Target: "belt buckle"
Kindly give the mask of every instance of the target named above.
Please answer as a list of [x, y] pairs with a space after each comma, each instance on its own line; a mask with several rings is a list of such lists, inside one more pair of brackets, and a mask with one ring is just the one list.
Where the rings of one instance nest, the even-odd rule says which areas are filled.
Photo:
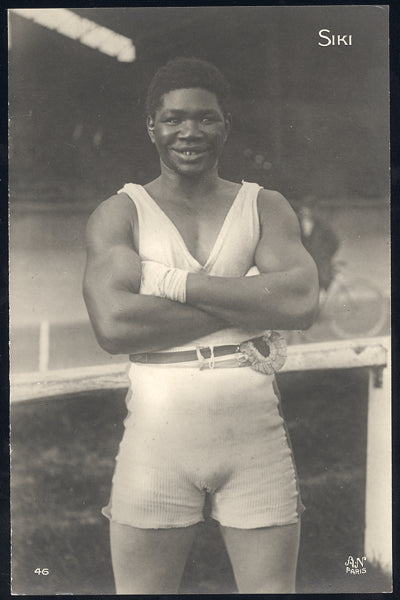
[[[204, 346], [196, 345], [196, 351], [197, 359], [200, 363], [199, 368], [201, 370], [208, 368], [212, 369], [215, 367], [214, 346]], [[201, 351], [208, 348], [210, 349], [210, 358], [208, 359], [204, 356]]]
[[240, 348], [241, 344], [237, 344], [235, 350], [235, 358], [237, 362], [239, 367], [241, 367], [248, 366], [250, 363], [248, 357], [242, 352]]

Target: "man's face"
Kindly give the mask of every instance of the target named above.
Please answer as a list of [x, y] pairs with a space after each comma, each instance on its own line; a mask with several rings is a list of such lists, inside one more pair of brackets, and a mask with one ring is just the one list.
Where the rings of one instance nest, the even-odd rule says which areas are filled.
[[230, 128], [230, 117], [224, 115], [214, 94], [204, 89], [198, 88], [184, 88], [171, 91], [163, 95], [161, 105], [155, 114], [154, 118], [148, 117], [148, 130], [150, 138], [157, 148], [161, 161], [165, 166], [179, 174], [189, 176], [198, 176], [216, 167]]

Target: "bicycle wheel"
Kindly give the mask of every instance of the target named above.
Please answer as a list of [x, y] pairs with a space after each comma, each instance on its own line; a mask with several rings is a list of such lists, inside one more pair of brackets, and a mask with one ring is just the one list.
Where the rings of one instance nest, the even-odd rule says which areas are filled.
[[327, 303], [330, 317], [330, 328], [335, 335], [341, 338], [348, 338], [362, 336], [373, 336], [380, 333], [387, 319], [386, 308], [384, 299], [380, 291], [372, 284], [368, 281], [361, 279], [352, 279], [338, 285], [329, 298]]

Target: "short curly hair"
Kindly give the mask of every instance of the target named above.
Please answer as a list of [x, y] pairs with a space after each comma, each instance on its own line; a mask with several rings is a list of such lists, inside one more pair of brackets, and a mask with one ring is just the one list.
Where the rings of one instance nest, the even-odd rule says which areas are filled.
[[173, 90], [185, 88], [201, 88], [209, 91], [215, 94], [219, 104], [224, 114], [228, 114], [229, 110], [231, 91], [230, 85], [218, 68], [214, 65], [201, 59], [196, 58], [178, 57], [168, 62], [156, 72], [149, 86], [145, 104], [146, 114], [153, 117], [161, 102], [162, 96], [166, 93]]

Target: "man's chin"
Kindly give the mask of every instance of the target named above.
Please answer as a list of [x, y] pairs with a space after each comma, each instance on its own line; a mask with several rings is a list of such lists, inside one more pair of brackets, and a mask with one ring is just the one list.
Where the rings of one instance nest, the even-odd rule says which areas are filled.
[[198, 177], [206, 174], [210, 172], [212, 169], [208, 167], [209, 168], [199, 167], [195, 167], [191, 165], [189, 166], [180, 166], [176, 168], [176, 172], [181, 175], [189, 177]]
[[214, 172], [218, 173], [218, 158], [214, 156], [208, 155], [207, 160], [191, 161], [183, 162], [185, 161], [171, 160], [171, 156], [165, 157], [160, 157], [160, 161], [161, 169], [165, 171], [185, 178], [186, 179], [198, 179], [210, 175]]
[[201, 162], [190, 162], [184, 163], [166, 162], [162, 161], [162, 163], [168, 170], [185, 177], [199, 178], [212, 172], [216, 168], [218, 161], [216, 160], [213, 164]]
[[213, 167], [201, 165], [197, 165], [191, 164], [183, 165], [179, 164], [179, 165], [173, 164], [175, 165], [166, 165], [168, 170], [177, 174], [181, 176], [197, 178], [205, 175], [213, 170]]

